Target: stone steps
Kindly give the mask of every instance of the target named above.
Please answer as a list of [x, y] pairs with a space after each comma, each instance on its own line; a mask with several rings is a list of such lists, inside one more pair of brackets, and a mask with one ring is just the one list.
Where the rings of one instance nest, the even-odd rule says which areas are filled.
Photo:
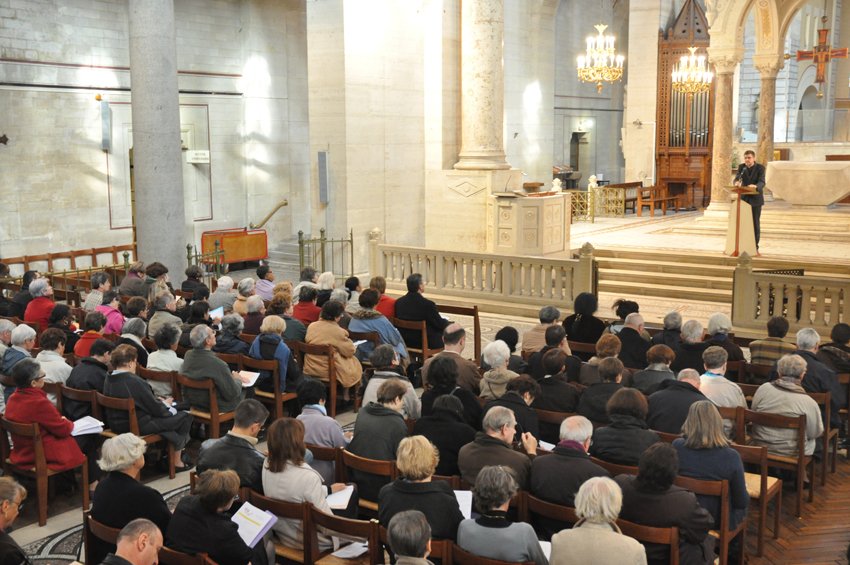
[[[691, 268], [690, 274], [681, 273], [657, 272], [640, 271], [640, 284], [700, 289], [711, 289], [727, 291], [731, 293], [732, 287], [731, 269], [725, 276], [709, 276], [701, 273], [693, 274], [698, 270]], [[633, 282], [636, 272], [632, 269], [606, 269], [599, 266], [599, 279], [607, 285], [616, 283]]]

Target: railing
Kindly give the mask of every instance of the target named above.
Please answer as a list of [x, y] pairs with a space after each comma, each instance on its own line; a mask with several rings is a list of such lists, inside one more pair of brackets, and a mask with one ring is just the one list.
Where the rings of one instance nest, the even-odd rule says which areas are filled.
[[768, 320], [773, 316], [782, 316], [788, 320], [792, 332], [805, 327], [812, 327], [823, 335], [828, 335], [835, 324], [850, 321], [850, 279], [805, 275], [800, 276], [787, 272], [760, 272], [752, 270], [752, 259], [744, 253], [740, 258], [734, 274], [732, 320], [735, 327], [763, 330]]
[[437, 250], [381, 244], [381, 230], [373, 230], [370, 234], [370, 274], [385, 276], [388, 288], [405, 290], [407, 277], [414, 273], [421, 273], [427, 287], [437, 293], [452, 296], [483, 299], [493, 298], [505, 302], [540, 305], [571, 303], [580, 292], [595, 292], [596, 282], [592, 245], [586, 244], [582, 247], [579, 259], [552, 259]]
[[270, 219], [275, 213], [283, 207], [288, 206], [288, 202], [285, 198], [275, 206], [258, 224], [250, 223], [248, 228], [255, 229], [259, 229], [263, 227]]
[[[205, 279], [210, 278], [206, 274], [208, 272], [207, 267], [211, 266], [212, 274], [217, 279], [224, 275], [225, 253], [221, 248], [219, 240], [214, 240], [214, 251], [206, 253], [200, 253], [197, 248], [190, 243], [186, 245], [187, 253], [187, 266], [198, 265], [204, 269], [205, 275]], [[207, 286], [210, 286], [211, 281], [207, 281]]]
[[330, 239], [326, 237], [326, 230], [322, 227], [319, 238], [305, 238], [303, 231], [298, 231], [299, 257], [299, 270], [303, 270], [307, 266], [311, 266], [320, 272], [331, 271], [339, 278], [345, 278], [349, 276], [354, 276], [354, 262], [353, 229], [349, 233], [349, 238]]

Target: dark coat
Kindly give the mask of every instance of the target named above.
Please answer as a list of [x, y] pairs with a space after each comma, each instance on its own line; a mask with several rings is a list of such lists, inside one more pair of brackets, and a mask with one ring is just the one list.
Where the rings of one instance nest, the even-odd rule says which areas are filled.
[[478, 432], [474, 441], [463, 447], [459, 452], [458, 461], [462, 479], [472, 485], [481, 469], [486, 466], [497, 465], [503, 465], [511, 471], [520, 489], [527, 489], [532, 460], [525, 454], [514, 450], [500, 439], [489, 436], [482, 432]]
[[436, 481], [421, 483], [410, 482], [404, 479], [399, 479], [381, 488], [378, 498], [378, 517], [382, 526], [387, 527], [392, 517], [401, 512], [409, 510], [419, 510], [424, 514], [431, 528], [431, 538], [446, 539], [456, 540], [458, 526], [464, 518], [459, 507], [458, 501], [450, 485], [444, 481]]
[[[131, 521], [138, 518], [145, 518], [155, 523], [162, 532], [166, 532], [171, 518], [171, 513], [161, 493], [155, 489], [148, 487], [124, 473], [116, 471], [107, 473], [98, 484], [92, 499], [91, 515], [97, 521], [114, 528], [122, 528]], [[115, 551], [115, 545], [106, 543], [93, 536], [94, 563], [98, 563], [110, 552]]]
[[635, 372], [628, 380], [628, 386], [638, 390], [647, 396], [657, 391], [665, 380], [675, 380], [675, 374], [669, 369], [665, 370], [645, 369]]
[[466, 389], [460, 387], [456, 387], [451, 390], [445, 390], [433, 388], [426, 390], [421, 397], [421, 413], [423, 417], [432, 414], [434, 401], [440, 396], [446, 394], [450, 394], [460, 399], [464, 410], [464, 418], [465, 422], [476, 430], [481, 430], [481, 421], [483, 416], [482, 407], [476, 396]]
[[8, 533], [0, 531], [0, 565], [31, 565], [31, 563], [21, 547], [17, 543]]
[[229, 334], [222, 333], [217, 337], [216, 344], [213, 346], [212, 351], [218, 353], [248, 355], [249, 348], [249, 344], [244, 341], [240, 338]]
[[[539, 351], [534, 353], [529, 357], [528, 368], [528, 374], [536, 380], [540, 380], [547, 374], [543, 367], [542, 362], [544, 355], [555, 347], [546, 345]], [[573, 382], [578, 380], [582, 362], [580, 358], [573, 355], [568, 355], [565, 360], [566, 373], [569, 381]]]
[[838, 381], [836, 372], [818, 359], [815, 354], [809, 351], [798, 350], [794, 353], [803, 357], [807, 364], [807, 369], [801, 385], [808, 392], [831, 392], [831, 412], [829, 428], [841, 428], [840, 408], [844, 407], [846, 397]]
[[707, 342], [690, 343], [682, 342], [678, 348], [674, 349], [675, 354], [675, 358], [671, 364], [671, 370], [677, 375], [682, 369], [689, 368], [697, 370], [701, 375], [704, 371], [704, 366], [702, 358], [703, 352], [711, 345]]
[[143, 367], [147, 367], [148, 353], [145, 348], [140, 345], [136, 342], [131, 339], [121, 337], [115, 345], [131, 345], [136, 349], [137, 353], [137, 363]]
[[[451, 322], [441, 317], [434, 302], [425, 298], [420, 292], [409, 292], [395, 301], [395, 316], [401, 320], [417, 321], [424, 320], [426, 324], [428, 344], [429, 348], [439, 349], [443, 347], [442, 332]], [[417, 331], [405, 330], [399, 330], [408, 347], [421, 348], [421, 333]]]
[[211, 559], [220, 564], [237, 565], [244, 565], [252, 560], [253, 552], [238, 535], [238, 527], [226, 514], [208, 512], [201, 505], [197, 495], [189, 495], [180, 500], [169, 524], [165, 538], [165, 546], [185, 553], [194, 554], [203, 552], [208, 554]]
[[590, 455], [607, 462], [625, 465], [637, 466], [640, 456], [649, 446], [660, 441], [658, 434], [648, 429], [646, 422], [631, 415], [612, 414], [610, 425], [595, 430], [593, 434]]
[[763, 192], [765, 184], [765, 179], [766, 171], [764, 165], [755, 162], [752, 167], [747, 167], [746, 163], [740, 163], [735, 177], [735, 181], [741, 180], [743, 186], [756, 185], [758, 194], [741, 196], [742, 200], [754, 207], [764, 205], [764, 199]]
[[834, 343], [828, 343], [819, 347], [816, 358], [838, 373], [846, 373], [850, 372], [850, 346]]
[[534, 437], [539, 439], [539, 428], [537, 415], [533, 408], [526, 404], [522, 397], [514, 391], [507, 391], [504, 395], [497, 399], [489, 401], [485, 406], [483, 411], [485, 415], [493, 407], [500, 406], [508, 408], [512, 410], [515, 416], [517, 422], [516, 431], [516, 441], [521, 441], [521, 437], [522, 433], [527, 432], [531, 433]]
[[681, 433], [681, 429], [687, 417], [690, 406], [695, 402], [708, 399], [699, 390], [690, 384], [682, 381], [670, 380], [662, 382], [660, 390], [650, 395], [648, 399], [649, 409], [647, 423], [650, 429], [668, 433], [677, 434]]
[[666, 345], [675, 351], [681, 343], [681, 331], [678, 329], [664, 329], [651, 337], [651, 345], [656, 345], [661, 344]]
[[709, 337], [705, 341], [711, 346], [718, 346], [723, 348], [728, 354], [728, 361], [743, 361], [745, 358], [742, 349], [729, 338], [727, 334], [719, 333]]
[[74, 351], [75, 346], [80, 337], [80, 335], [70, 329], [67, 325], [55, 324], [51, 324], [48, 328], [53, 328], [61, 330], [65, 335], [66, 339], [65, 350], [66, 353], [70, 353]]
[[[541, 388], [541, 394], [535, 398], [531, 406], [536, 409], [559, 412], [575, 412], [579, 403], [581, 392], [577, 386], [567, 382], [563, 375], [557, 375], [548, 377], [538, 381]], [[557, 443], [559, 439], [559, 424], [550, 423], [539, 421], [540, 439], [552, 443]]]
[[604, 383], [600, 382], [591, 385], [585, 389], [581, 396], [577, 409], [577, 413], [588, 418], [591, 422], [604, 423], [608, 423], [609, 420], [606, 409], [607, 402], [616, 391], [624, 387], [618, 383]]
[[474, 440], [476, 432], [474, 428], [465, 423], [460, 416], [448, 410], [440, 409], [432, 411], [431, 415], [423, 417], [416, 421], [413, 432], [414, 435], [423, 435], [439, 449], [439, 462], [434, 474], [443, 475], [459, 475], [460, 471], [458, 467], [458, 453], [463, 446]]
[[[104, 384], [104, 395], [119, 398], [133, 398], [135, 402], [135, 409], [140, 432], [144, 435], [154, 433], [159, 433], [178, 448], [182, 448], [188, 439], [188, 430], [191, 424], [192, 417], [186, 412], [179, 412], [175, 415], [171, 414], [164, 404], [155, 397], [148, 383], [135, 374], [124, 372], [110, 375]], [[125, 433], [130, 431], [127, 412], [116, 410], [107, 410], [105, 415], [108, 427], [117, 433]]]
[[[388, 461], [396, 459], [396, 453], [399, 442], [407, 436], [407, 427], [401, 414], [380, 404], [371, 402], [360, 410], [355, 421], [354, 436], [348, 447], [349, 452], [364, 458]], [[371, 501], [375, 501], [381, 488], [389, 482], [387, 478], [357, 471], [352, 471], [361, 498]]]
[[[88, 357], [83, 359], [73, 368], [65, 385], [70, 388], [85, 390], [94, 390], [103, 394], [104, 384], [109, 372], [107, 366], [93, 358]], [[65, 416], [73, 421], [91, 414], [91, 404], [63, 398], [62, 407]]]
[[244, 316], [244, 333], [253, 334], [259, 334], [264, 317], [263, 313], [258, 312], [249, 313]]
[[199, 289], [205, 289], [210, 290], [207, 286], [203, 281], [194, 279], [187, 279], [182, 282], [181, 286], [181, 290], [185, 292], [191, 292], [193, 295], [193, 300], [195, 291]]
[[250, 488], [262, 494], [263, 490], [262, 479], [262, 469], [265, 458], [248, 440], [228, 433], [221, 438], [208, 440], [202, 444], [197, 464], [197, 473], [201, 473], [207, 469], [234, 470], [240, 476], [240, 486]]
[[[562, 324], [566, 333], [568, 340], [583, 343], [588, 343], [595, 344], [601, 337], [604, 332], [606, 326], [604, 321], [594, 316], [580, 316], [576, 314], [572, 314], [565, 319]], [[578, 323], [575, 322], [578, 317]]]
[[630, 327], [623, 327], [618, 335], [623, 347], [618, 357], [623, 363], [625, 367], [632, 368], [644, 368], [647, 363], [646, 353], [651, 346], [650, 342], [646, 341], [637, 330]]

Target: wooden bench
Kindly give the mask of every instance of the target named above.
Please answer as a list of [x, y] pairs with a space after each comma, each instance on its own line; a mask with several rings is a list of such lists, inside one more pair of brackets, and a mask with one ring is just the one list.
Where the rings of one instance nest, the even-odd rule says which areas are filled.
[[647, 205], [650, 209], [650, 216], [654, 216], [654, 211], [657, 205], [660, 205], [663, 215], [666, 215], [667, 207], [669, 203], [675, 207], [678, 197], [674, 196], [669, 196], [667, 191], [666, 186], [652, 186], [638, 189], [637, 194], [637, 201], [636, 206], [637, 212], [637, 216], [642, 216], [642, 208]]

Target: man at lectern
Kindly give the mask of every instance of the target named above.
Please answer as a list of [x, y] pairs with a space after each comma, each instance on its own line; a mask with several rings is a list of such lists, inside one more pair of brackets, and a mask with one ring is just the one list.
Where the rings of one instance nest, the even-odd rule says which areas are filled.
[[755, 152], [747, 149], [744, 153], [744, 163], [739, 166], [734, 182], [735, 186], [741, 187], [742, 186], [758, 191], [758, 194], [742, 196], [743, 201], [748, 203], [751, 206], [756, 247], [758, 251], [760, 235], [760, 220], [761, 210], [764, 203], [763, 191], [765, 183], [765, 167], [755, 162]]

